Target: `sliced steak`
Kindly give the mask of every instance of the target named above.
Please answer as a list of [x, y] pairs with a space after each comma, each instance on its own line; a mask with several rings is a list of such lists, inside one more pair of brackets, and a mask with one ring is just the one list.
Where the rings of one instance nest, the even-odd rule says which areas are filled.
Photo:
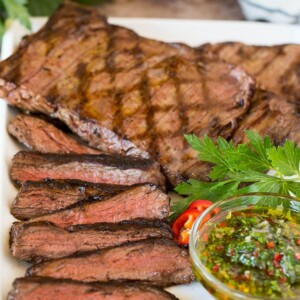
[[86, 201], [78, 203], [68, 208], [46, 215], [32, 219], [27, 222], [47, 221], [51, 222], [62, 228], [72, 225], [85, 224], [92, 224], [101, 222], [116, 223], [126, 220], [140, 219], [165, 219], [168, 217], [170, 206], [170, 197], [154, 184], [146, 184], [142, 185], [134, 186], [114, 196], [101, 200], [89, 202]]
[[194, 133], [201, 137], [206, 133], [214, 137], [220, 135], [228, 137], [233, 130], [236, 119], [247, 112], [253, 94], [254, 82], [242, 69], [219, 60], [202, 56], [192, 48], [181, 44], [169, 44], [139, 37], [136, 33], [121, 27], [109, 25], [103, 17], [96, 10], [71, 4], [66, 4], [61, 6], [40, 31], [25, 40], [15, 54], [0, 64], [0, 96], [13, 105], [25, 110], [44, 113], [62, 120], [70, 129], [93, 147], [103, 151], [147, 157], [150, 155], [159, 161], [172, 186], [186, 178], [205, 178], [208, 169], [207, 165], [197, 162], [197, 152], [191, 150], [182, 134]]
[[66, 153], [89, 154], [100, 154], [100, 151], [86, 146], [81, 143], [74, 138], [68, 135], [50, 123], [40, 118], [27, 115], [23, 114], [19, 114], [13, 119], [9, 123], [8, 128], [8, 132], [20, 142], [30, 149], [33, 150], [44, 153]]
[[60, 210], [81, 201], [86, 201], [101, 200], [119, 193], [131, 187], [132, 186], [105, 184], [98, 184], [80, 181], [78, 180], [48, 180], [44, 181], [26, 181], [21, 187], [12, 205], [11, 212], [16, 218], [23, 220], [51, 213], [55, 211]]
[[114, 246], [130, 242], [142, 240], [153, 237], [167, 238], [172, 239], [172, 234], [170, 228], [165, 222], [157, 221], [137, 220], [139, 221], [125, 221], [115, 224], [102, 223], [86, 225], [71, 226], [64, 229], [60, 228], [53, 224], [46, 221], [26, 223], [15, 222], [11, 228], [10, 237], [10, 249], [13, 256], [20, 259], [30, 262], [38, 262], [42, 260], [54, 259], [69, 256], [73, 254], [86, 252], [90, 251]]
[[132, 157], [128, 156], [110, 155], [105, 154], [95, 155], [88, 154], [84, 155], [76, 154], [43, 154], [35, 152], [19, 151], [13, 158], [10, 172], [11, 178], [18, 185], [30, 180], [35, 181], [42, 181], [46, 179], [73, 179], [96, 183], [118, 184], [125, 185], [130, 185], [138, 183], [149, 182], [164, 186], [164, 176], [161, 174], [159, 165], [151, 159], [145, 159]]
[[14, 281], [12, 290], [8, 296], [8, 300], [87, 300], [140, 300], [176, 300], [176, 297], [162, 289], [157, 288], [140, 284], [130, 283], [88, 283], [77, 282], [69, 280], [59, 280], [51, 278], [28, 277], [26, 278], [19, 278]]
[[260, 86], [286, 99], [300, 103], [300, 75], [299, 71], [300, 63], [300, 45], [287, 45], [265, 46], [258, 46], [246, 45], [241, 43], [231, 42], [215, 44], [207, 44], [201, 47], [200, 50], [205, 52], [212, 53], [232, 64], [240, 65], [252, 76], [256, 79]]
[[188, 251], [179, 247], [173, 240], [159, 239], [148, 239], [150, 240], [136, 242], [102, 250], [97, 251], [93, 253], [45, 262], [35, 265], [27, 270], [27, 275], [47, 277], [52, 277], [62, 279], [71, 279], [86, 282], [106, 282], [112, 280], [121, 280], [146, 282], [154, 285], [163, 286], [168, 286], [176, 284], [188, 283], [194, 278], [192, 270], [190, 266]]

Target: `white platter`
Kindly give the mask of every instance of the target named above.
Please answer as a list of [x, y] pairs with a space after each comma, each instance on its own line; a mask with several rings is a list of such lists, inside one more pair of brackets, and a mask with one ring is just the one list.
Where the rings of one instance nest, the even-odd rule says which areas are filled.
[[[143, 36], [157, 39], [169, 42], [183, 42], [195, 46], [208, 42], [239, 41], [251, 44], [266, 45], [289, 43], [300, 43], [300, 26], [280, 25], [275, 25], [260, 23], [209, 21], [156, 19], [141, 19], [111, 18], [109, 22], [130, 28], [136, 31]], [[22, 148], [8, 136], [6, 128], [8, 120], [16, 113], [13, 109], [7, 107], [5, 101], [0, 101], [0, 216], [0, 286], [0, 295], [1, 299], [6, 299], [9, 290], [14, 279], [23, 276], [27, 265], [12, 258], [9, 253], [8, 241], [9, 237], [9, 230], [14, 219], [10, 214], [10, 206], [17, 192], [9, 178], [9, 168], [12, 156]], [[180, 300], [192, 300], [196, 299], [207, 300], [213, 299], [204, 289], [201, 285], [196, 282], [188, 286], [178, 286], [167, 289], [175, 294]], [[3, 38], [2, 59], [8, 57], [19, 43], [21, 38], [27, 32], [17, 23], [14, 22]], [[32, 18], [33, 31], [36, 31], [47, 20], [43, 18]]]

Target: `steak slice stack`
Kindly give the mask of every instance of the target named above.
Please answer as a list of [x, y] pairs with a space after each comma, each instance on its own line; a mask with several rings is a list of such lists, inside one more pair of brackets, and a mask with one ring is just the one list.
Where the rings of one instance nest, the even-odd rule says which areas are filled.
[[9, 123], [8, 128], [8, 132], [17, 139], [20, 143], [26, 145], [29, 149], [44, 153], [66, 153], [89, 154], [100, 154], [100, 151], [86, 146], [81, 143], [74, 138], [68, 135], [50, 123], [40, 118], [23, 114], [19, 114], [13, 119]]
[[236, 120], [247, 112], [253, 94], [254, 84], [252, 79], [240, 68], [215, 59], [199, 55], [199, 51], [181, 44], [169, 44], [140, 37], [130, 30], [108, 24], [103, 16], [93, 9], [70, 4], [63, 4], [40, 31], [24, 40], [14, 55], [0, 63], [0, 96], [6, 99], [9, 103], [22, 109], [51, 115], [63, 121], [70, 129], [93, 147], [106, 152], [147, 157], [151, 155], [158, 160], [172, 185], [188, 177], [199, 178], [204, 177], [209, 167], [197, 161], [197, 153], [190, 149], [183, 136], [186, 132], [202, 136], [206, 133], [214, 137], [222, 135], [228, 138], [235, 128]]
[[144, 240], [148, 238], [165, 238], [172, 239], [172, 234], [170, 228], [167, 224], [160, 221], [155, 221], [140, 220], [136, 221], [125, 221], [115, 224], [102, 223], [86, 225], [78, 225], [72, 226], [62, 229], [46, 221], [42, 222], [25, 223], [15, 222], [11, 228], [10, 237], [10, 249], [13, 256], [20, 259], [30, 262], [37, 262], [41, 260], [54, 259], [69, 256], [73, 254], [82, 253], [105, 248], [115, 246], [129, 242]]
[[130, 243], [112, 248], [108, 248], [83, 255], [43, 262], [28, 268], [27, 275], [34, 276], [51, 277], [61, 279], [69, 279], [87, 282], [104, 282], [117, 280], [126, 281], [137, 281], [159, 286], [167, 286], [185, 283], [189, 283], [194, 278], [192, 270], [190, 266], [188, 251], [178, 246], [174, 241], [163, 239], [148, 239], [148, 240]]
[[20, 278], [16, 279], [13, 285], [13, 290], [9, 293], [8, 300], [55, 300], [59, 299], [70, 300], [84, 300], [88, 299], [99, 300], [119, 300], [123, 299], [130, 300], [176, 300], [177, 298], [171, 294], [161, 289], [154, 287], [139, 284], [129, 283], [85, 283], [68, 280], [58, 280], [51, 278], [28, 277], [30, 278]]
[[149, 182], [164, 186], [165, 180], [160, 171], [160, 166], [154, 160], [125, 156], [101, 154], [97, 155], [88, 154], [84, 155], [76, 154], [43, 154], [35, 152], [19, 151], [13, 158], [10, 172], [11, 178], [15, 183], [19, 185], [29, 180], [36, 181], [42, 181], [48, 179], [73, 179], [96, 183], [118, 184], [125, 185], [130, 185], [138, 183]]
[[11, 212], [15, 217], [22, 220], [36, 217], [51, 213], [62, 209], [81, 201], [88, 201], [101, 200], [113, 196], [133, 186], [105, 184], [98, 184], [80, 181], [78, 180], [47, 180], [45, 181], [26, 181], [21, 187], [12, 205]]
[[145, 219], [153, 220], [158, 219], [163, 220], [168, 217], [170, 208], [170, 197], [166, 194], [157, 186], [153, 184], [144, 184], [130, 187], [124, 191], [112, 196], [107, 197], [101, 200], [91, 201], [85, 201], [77, 203], [67, 208], [39, 217], [31, 219], [27, 222], [47, 221], [51, 222], [62, 228], [64, 228], [72, 225], [102, 223], [117, 223], [124, 220]]

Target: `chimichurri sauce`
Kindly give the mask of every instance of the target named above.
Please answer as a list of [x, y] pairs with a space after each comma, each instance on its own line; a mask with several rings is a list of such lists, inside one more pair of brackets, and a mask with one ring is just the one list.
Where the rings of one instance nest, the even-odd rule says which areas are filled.
[[267, 212], [246, 210], [229, 214], [226, 218], [213, 227], [207, 236], [207, 242], [201, 252], [201, 256], [202, 260], [211, 273], [228, 286], [254, 296], [274, 297], [283, 298], [290, 298], [296, 297], [300, 299], [299, 287], [300, 275], [300, 225], [296, 223], [291, 216], [279, 214], [274, 209]]

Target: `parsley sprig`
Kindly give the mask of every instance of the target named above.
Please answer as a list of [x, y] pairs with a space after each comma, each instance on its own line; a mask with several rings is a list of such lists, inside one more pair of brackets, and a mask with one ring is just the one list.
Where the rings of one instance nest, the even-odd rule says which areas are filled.
[[[212, 169], [208, 176], [212, 182], [203, 182], [193, 179], [180, 183], [175, 189], [176, 192], [187, 197], [176, 202], [171, 208], [172, 215], [169, 218], [173, 220], [188, 207], [191, 202], [197, 199], [205, 199], [213, 201], [221, 200], [236, 195], [255, 192], [270, 192], [285, 195], [293, 194], [297, 197], [300, 197], [300, 178], [300, 148], [291, 141], [287, 140], [283, 146], [275, 147], [269, 137], [262, 138], [256, 131], [245, 131], [250, 144], [240, 144], [235, 146], [232, 141], [228, 141], [220, 137], [215, 142], [207, 136], [201, 139], [194, 135], [185, 135], [186, 139], [193, 149], [199, 152], [199, 159], [213, 164]], [[270, 204], [275, 207], [279, 204], [284, 205], [284, 201], [281, 203], [275, 202]]]

